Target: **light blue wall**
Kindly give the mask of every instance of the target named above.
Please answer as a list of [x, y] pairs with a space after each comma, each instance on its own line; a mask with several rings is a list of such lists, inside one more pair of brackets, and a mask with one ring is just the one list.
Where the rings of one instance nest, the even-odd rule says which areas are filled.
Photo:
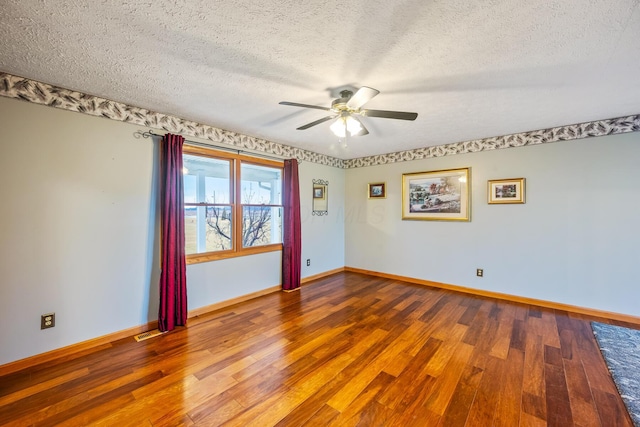
[[[460, 155], [347, 170], [346, 210], [357, 213], [348, 218], [346, 226], [346, 265], [352, 267], [607, 311], [640, 316], [640, 289], [636, 267], [640, 264], [638, 214], [640, 207], [640, 132], [573, 141]], [[401, 182], [403, 173], [418, 172], [470, 166], [472, 181], [472, 222], [401, 221]], [[526, 205], [488, 205], [487, 200], [487, 179], [526, 177]], [[381, 200], [366, 200], [367, 182], [387, 181], [388, 197]], [[475, 277], [476, 268], [484, 268], [484, 278]]]
[[[148, 139], [136, 139], [133, 135], [139, 127], [123, 123], [0, 97], [0, 126], [2, 130], [0, 164], [0, 198], [3, 202], [0, 214], [0, 325], [0, 365], [30, 356], [145, 324], [158, 318], [159, 236], [157, 218], [157, 144]], [[280, 251], [187, 266], [189, 309], [194, 309], [280, 285]], [[312, 267], [303, 271], [303, 276], [344, 266], [344, 225], [333, 217], [329, 222], [303, 215], [303, 253], [314, 260]], [[303, 162], [300, 168], [303, 204], [310, 205], [304, 189], [311, 177], [328, 179], [331, 183], [330, 206], [337, 212], [343, 209], [344, 170]], [[40, 314], [56, 312], [56, 327], [40, 331]], [[321, 235], [316, 244], [312, 239]]]
[[[344, 267], [344, 204], [345, 174], [344, 170], [307, 162], [303, 162], [300, 166], [299, 178], [301, 197], [302, 247], [302, 258], [303, 264], [301, 274], [303, 278]], [[321, 179], [328, 182], [328, 214], [322, 216], [312, 215], [312, 194], [313, 179]], [[311, 260], [311, 266], [306, 266], [306, 259]]]
[[[639, 316], [640, 293], [634, 267], [640, 263], [636, 218], [640, 205], [639, 183], [640, 133], [446, 157], [357, 169], [345, 170], [304, 162], [300, 166], [303, 260], [312, 259], [310, 268], [303, 264], [303, 278], [347, 266]], [[136, 126], [0, 97], [1, 150], [0, 171], [2, 208], [0, 214], [0, 323], [0, 365], [8, 362], [148, 323], [157, 318], [158, 248], [156, 183], [157, 179], [157, 146], [149, 140], [133, 138]], [[401, 221], [401, 173], [460, 167], [472, 167], [472, 221], [468, 223]], [[189, 308], [193, 310], [280, 284], [280, 252], [275, 252], [188, 266]], [[522, 177], [527, 178], [527, 203], [523, 205], [486, 205], [486, 183], [487, 179]], [[329, 180], [329, 216], [310, 215], [313, 178]], [[367, 182], [387, 181], [388, 199], [367, 200]], [[42, 331], [38, 328], [41, 313], [56, 312], [56, 328]], [[475, 268], [485, 268], [485, 278], [475, 278]]]

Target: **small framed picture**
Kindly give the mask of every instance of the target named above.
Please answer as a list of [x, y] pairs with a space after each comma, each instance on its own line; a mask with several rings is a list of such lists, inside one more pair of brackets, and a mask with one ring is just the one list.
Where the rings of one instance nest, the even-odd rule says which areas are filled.
[[313, 191], [313, 198], [316, 199], [324, 199], [324, 187], [322, 186], [314, 186]]
[[386, 183], [369, 183], [368, 186], [368, 198], [386, 198]]
[[525, 178], [514, 178], [510, 179], [488, 180], [488, 204], [520, 204], [525, 203]]

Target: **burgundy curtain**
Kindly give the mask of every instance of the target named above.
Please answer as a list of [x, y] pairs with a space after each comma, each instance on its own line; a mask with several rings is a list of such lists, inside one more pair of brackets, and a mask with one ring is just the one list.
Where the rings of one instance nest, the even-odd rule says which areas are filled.
[[282, 263], [282, 286], [283, 290], [293, 290], [300, 287], [301, 269], [301, 230], [300, 207], [300, 198], [298, 174], [298, 163], [296, 159], [284, 160], [284, 176], [283, 180], [284, 186], [283, 244]]
[[183, 170], [182, 147], [185, 139], [179, 135], [165, 134], [162, 143], [161, 170], [162, 178], [161, 188], [162, 196], [162, 255], [160, 285], [160, 303], [158, 321], [158, 326], [161, 331], [170, 331], [176, 326], [186, 326], [187, 314], [186, 271], [185, 254], [183, 179]]

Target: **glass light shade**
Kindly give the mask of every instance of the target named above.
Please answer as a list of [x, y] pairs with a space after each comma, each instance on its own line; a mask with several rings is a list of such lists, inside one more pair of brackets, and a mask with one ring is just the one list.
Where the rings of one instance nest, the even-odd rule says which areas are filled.
[[337, 136], [340, 138], [344, 138], [346, 135], [346, 124], [343, 117], [340, 117], [332, 123], [330, 127], [331, 131]]
[[331, 131], [340, 138], [345, 138], [347, 131], [351, 137], [357, 134], [362, 131], [362, 127], [359, 121], [355, 119], [351, 116], [346, 114], [339, 117], [330, 127]]

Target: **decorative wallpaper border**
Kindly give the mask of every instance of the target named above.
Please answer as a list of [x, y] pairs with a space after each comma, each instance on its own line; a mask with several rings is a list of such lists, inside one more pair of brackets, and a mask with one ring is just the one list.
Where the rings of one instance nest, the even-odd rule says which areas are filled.
[[340, 168], [344, 168], [344, 160], [274, 142], [221, 129], [169, 115], [155, 112], [102, 98], [11, 75], [0, 71], [0, 96], [19, 99], [34, 103], [106, 118], [156, 129], [162, 129], [168, 132], [206, 139], [218, 144], [226, 144], [241, 149], [252, 150], [285, 158], [291, 158]]
[[480, 151], [498, 150], [504, 148], [522, 147], [530, 145], [546, 144], [552, 142], [564, 141], [623, 133], [640, 131], [640, 114], [637, 115], [557, 127], [507, 135], [461, 142], [417, 149], [354, 159], [345, 160], [345, 169], [379, 165], [390, 163], [401, 162], [447, 156], [457, 154], [474, 153]]
[[624, 117], [582, 123], [515, 134], [454, 143], [353, 159], [344, 160], [321, 154], [217, 128], [199, 123], [101, 98], [0, 72], [0, 96], [19, 99], [34, 103], [135, 124], [179, 134], [206, 139], [219, 144], [225, 144], [242, 149], [252, 150], [285, 158], [292, 158], [339, 168], [355, 168], [475, 152], [517, 147], [640, 131], [640, 114]]

